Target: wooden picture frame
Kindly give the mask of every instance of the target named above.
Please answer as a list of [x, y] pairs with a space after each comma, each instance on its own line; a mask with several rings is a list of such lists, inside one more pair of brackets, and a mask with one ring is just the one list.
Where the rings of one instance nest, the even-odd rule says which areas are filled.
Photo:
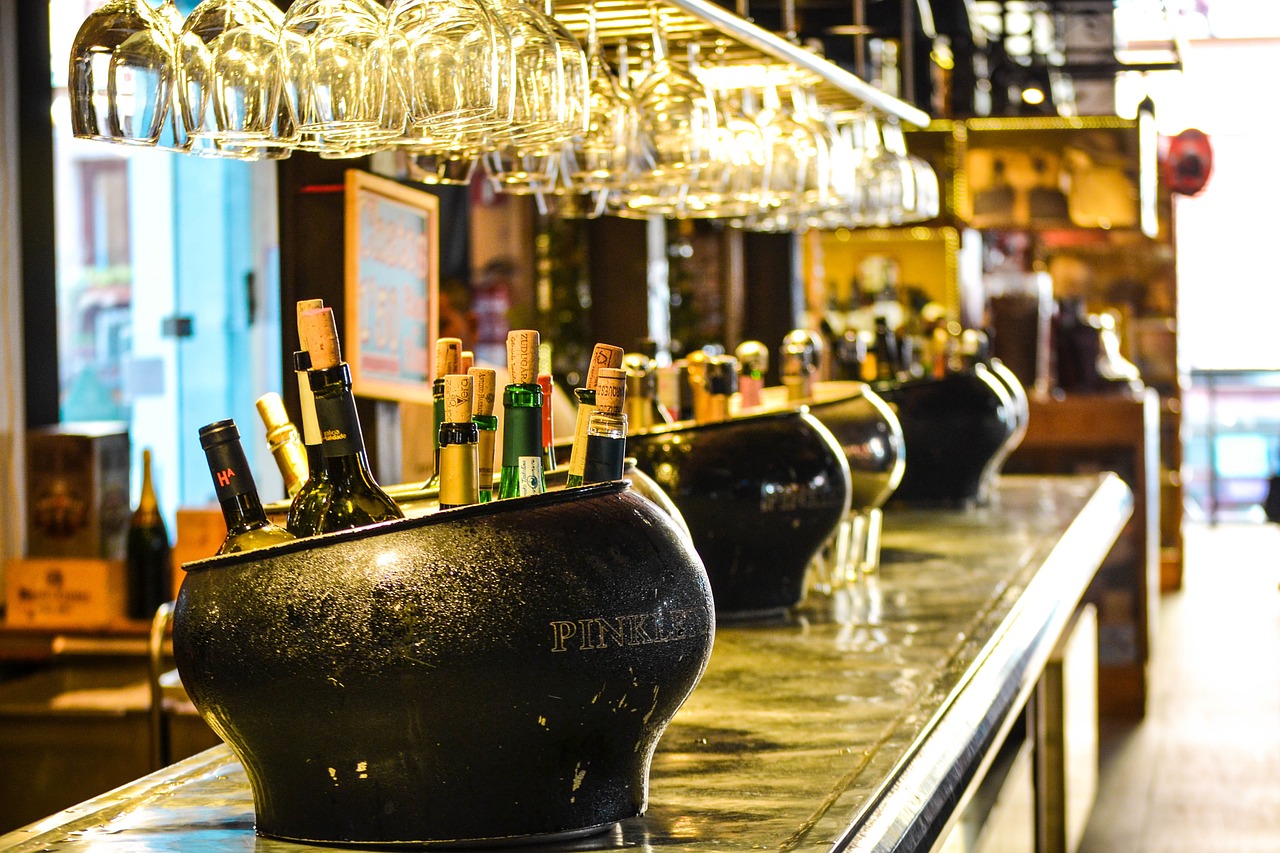
[[427, 404], [432, 402], [433, 359], [438, 326], [438, 197], [354, 168], [345, 175], [345, 350], [357, 396]]

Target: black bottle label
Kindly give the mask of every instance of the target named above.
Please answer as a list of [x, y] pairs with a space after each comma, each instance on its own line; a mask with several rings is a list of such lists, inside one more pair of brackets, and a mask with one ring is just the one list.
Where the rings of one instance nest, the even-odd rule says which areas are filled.
[[315, 400], [317, 419], [320, 428], [324, 457], [329, 458], [352, 456], [364, 451], [364, 444], [354, 399], [350, 394], [340, 394], [333, 396], [317, 396]]
[[624, 438], [613, 438], [602, 436], [589, 436], [587, 441], [583, 473], [583, 484], [606, 482], [621, 479], [624, 468], [625, 450], [626, 442]]
[[237, 440], [213, 445], [205, 451], [217, 498], [221, 501], [247, 494], [256, 494], [256, 487], [242, 447]]

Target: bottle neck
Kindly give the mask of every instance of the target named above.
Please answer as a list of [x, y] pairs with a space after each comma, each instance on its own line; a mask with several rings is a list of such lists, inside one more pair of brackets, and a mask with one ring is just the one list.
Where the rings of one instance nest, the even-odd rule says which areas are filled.
[[345, 362], [333, 367], [311, 370], [308, 376], [311, 389], [314, 395], [317, 421], [321, 436], [325, 467], [331, 479], [339, 479], [344, 473], [356, 471], [368, 472], [368, 461], [352, 390], [350, 370]]
[[229, 536], [266, 526], [269, 522], [258, 495], [254, 493], [234, 496], [221, 500], [220, 504]]
[[158, 503], [154, 488], [152, 476], [152, 463], [150, 450], [146, 450], [143, 454], [143, 471], [140, 498], [136, 513], [140, 517], [148, 518], [159, 515]]
[[265, 525], [267, 521], [245, 453], [239, 440], [232, 438], [206, 447], [205, 452], [210, 473], [229, 534]]

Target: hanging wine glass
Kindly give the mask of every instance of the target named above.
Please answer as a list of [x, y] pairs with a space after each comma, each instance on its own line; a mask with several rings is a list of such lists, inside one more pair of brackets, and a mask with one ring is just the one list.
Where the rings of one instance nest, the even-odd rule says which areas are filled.
[[[287, 103], [281, 108], [283, 81], [278, 53], [283, 13], [263, 0], [204, 0], [187, 18], [181, 34], [184, 69], [184, 97], [195, 102], [184, 107], [184, 119], [190, 118], [186, 128], [193, 137], [215, 140], [231, 146], [260, 147], [289, 146], [297, 140], [296, 125]], [[195, 39], [202, 43], [204, 52], [195, 48]]]
[[511, 104], [504, 100], [500, 77], [510, 77], [510, 54], [500, 42], [501, 26], [487, 7], [476, 0], [395, 0], [388, 12], [388, 27], [403, 38], [403, 53], [394, 49], [393, 64], [405, 82], [409, 135], [454, 136], [504, 113], [503, 120], [509, 119]]
[[569, 188], [574, 191], [596, 191], [618, 186], [625, 176], [628, 168], [628, 152], [635, 127], [635, 118], [630, 96], [623, 90], [605, 58], [600, 42], [594, 3], [588, 6], [587, 65], [587, 100], [584, 127], [565, 146], [562, 162]]
[[715, 102], [706, 86], [671, 59], [657, 4], [650, 3], [653, 46], [653, 65], [636, 90], [634, 101], [639, 118], [638, 143], [652, 160], [652, 167], [647, 175], [638, 176], [640, 184], [649, 181], [672, 188], [684, 185], [685, 189], [697, 179], [698, 171], [712, 164], [714, 158], [718, 123]]
[[166, 22], [142, 0], [111, 0], [107, 4], [89, 14], [78, 30], [72, 46], [69, 73], [72, 127], [75, 137], [141, 145], [154, 145], [158, 140], [171, 104], [175, 72], [172, 40]]
[[509, 32], [512, 55], [514, 108], [509, 126], [491, 131], [492, 139], [498, 144], [518, 146], [521, 152], [540, 153], [550, 146], [562, 143], [573, 132], [567, 125], [569, 110], [564, 69], [559, 42], [550, 23], [542, 13], [524, 0], [490, 0], [490, 7]]
[[403, 44], [403, 35], [387, 26], [387, 11], [372, 0], [297, 0], [289, 8], [282, 25], [280, 41], [284, 70], [285, 95], [296, 119], [299, 132], [315, 138], [322, 150], [335, 153], [377, 146], [402, 134], [404, 121], [403, 103], [392, 73], [393, 39]]

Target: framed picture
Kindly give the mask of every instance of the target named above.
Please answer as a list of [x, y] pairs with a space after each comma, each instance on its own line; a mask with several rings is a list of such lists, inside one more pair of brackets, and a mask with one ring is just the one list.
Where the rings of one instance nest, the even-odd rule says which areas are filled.
[[354, 392], [360, 396], [407, 402], [432, 403], [433, 356], [438, 324], [438, 200], [434, 195], [355, 169], [346, 171], [345, 216], [345, 335], [346, 359], [351, 368]]

